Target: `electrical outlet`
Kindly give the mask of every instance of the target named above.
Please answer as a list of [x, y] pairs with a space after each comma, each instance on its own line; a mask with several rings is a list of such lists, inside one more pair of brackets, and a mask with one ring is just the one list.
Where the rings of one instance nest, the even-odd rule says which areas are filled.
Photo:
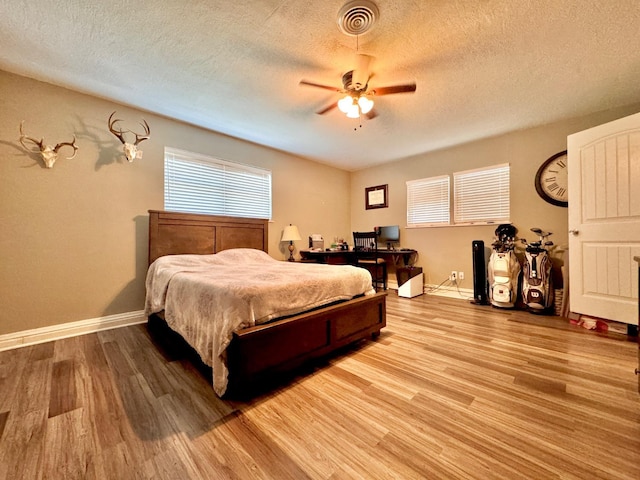
[[464, 272], [460, 271], [459, 273], [458, 271], [458, 279], [460, 280], [464, 280]]
[[450, 279], [451, 281], [455, 281], [457, 276], [457, 272], [455, 271], [451, 271]]

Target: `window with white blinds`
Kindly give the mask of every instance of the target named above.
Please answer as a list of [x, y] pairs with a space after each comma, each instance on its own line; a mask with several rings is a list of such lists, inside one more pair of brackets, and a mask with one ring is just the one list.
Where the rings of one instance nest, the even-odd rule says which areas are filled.
[[173, 149], [165, 148], [164, 198], [166, 210], [182, 212], [270, 219], [272, 211], [271, 171], [251, 166], [225, 161], [199, 154]]
[[449, 176], [441, 176], [409, 181], [406, 182], [407, 192], [407, 227], [416, 227], [436, 225], [448, 225], [450, 221], [450, 183]]
[[454, 224], [497, 223], [508, 223], [510, 219], [510, 164], [502, 164], [489, 167], [454, 173]]

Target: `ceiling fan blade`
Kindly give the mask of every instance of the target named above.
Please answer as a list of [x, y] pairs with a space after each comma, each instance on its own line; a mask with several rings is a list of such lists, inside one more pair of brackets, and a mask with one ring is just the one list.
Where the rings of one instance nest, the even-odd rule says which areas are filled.
[[336, 101], [328, 106], [316, 112], [318, 115], [322, 115], [337, 107], [338, 105]]
[[416, 91], [416, 83], [411, 84], [397, 85], [393, 86], [383, 87], [373, 89], [370, 93], [377, 96], [393, 94], [402, 93], [411, 93]]
[[377, 110], [373, 109], [366, 114], [365, 115], [369, 120], [373, 119], [378, 116]]
[[305, 85], [330, 90], [336, 92], [341, 92], [341, 89], [334, 87], [320, 84], [304, 80], [302, 80], [298, 83], [301, 85]]

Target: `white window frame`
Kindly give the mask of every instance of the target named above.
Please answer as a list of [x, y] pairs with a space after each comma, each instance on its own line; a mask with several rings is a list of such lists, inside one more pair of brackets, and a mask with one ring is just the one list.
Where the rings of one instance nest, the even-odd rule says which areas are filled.
[[240, 217], [272, 219], [272, 171], [257, 167], [228, 161], [197, 153], [166, 147], [165, 152], [164, 193], [165, 210], [171, 211]]
[[450, 177], [447, 175], [420, 179], [406, 182], [407, 192], [407, 226], [411, 228], [448, 225], [450, 224]]
[[453, 199], [454, 225], [482, 225], [498, 223], [510, 223], [510, 165], [507, 163], [453, 173], [453, 184], [454, 192]]
[[[505, 163], [433, 177], [407, 181], [407, 228], [480, 225], [503, 223], [510, 223], [510, 164]], [[453, 187], [453, 196], [450, 194]]]

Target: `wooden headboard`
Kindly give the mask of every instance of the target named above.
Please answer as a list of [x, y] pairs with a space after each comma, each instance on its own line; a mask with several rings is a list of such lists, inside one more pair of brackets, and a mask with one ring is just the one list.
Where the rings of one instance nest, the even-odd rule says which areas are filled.
[[160, 256], [174, 254], [210, 254], [233, 248], [252, 248], [268, 252], [268, 220], [263, 219], [243, 218], [171, 212], [165, 211], [149, 210], [149, 265]]

